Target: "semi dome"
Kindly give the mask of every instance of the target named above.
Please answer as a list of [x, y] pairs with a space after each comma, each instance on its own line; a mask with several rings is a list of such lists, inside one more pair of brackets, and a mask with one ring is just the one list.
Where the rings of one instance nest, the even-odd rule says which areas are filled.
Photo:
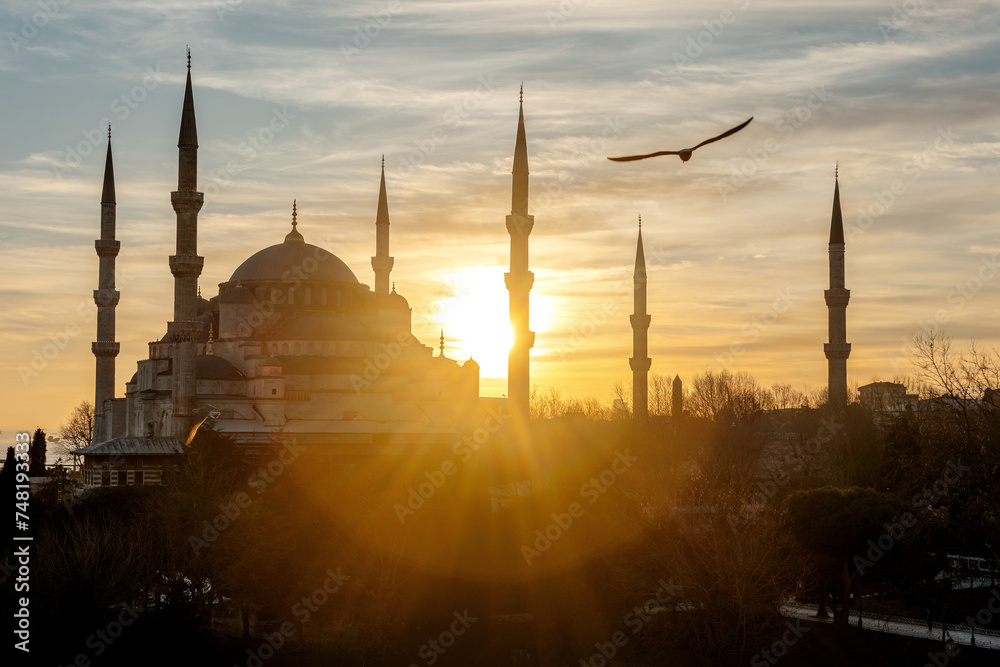
[[200, 355], [196, 357], [196, 375], [198, 379], [211, 380], [242, 380], [245, 376], [238, 369], [225, 359], [221, 357], [213, 355]]
[[317, 246], [302, 242], [291, 242], [287, 241], [259, 251], [247, 259], [235, 270], [230, 279], [230, 283], [243, 282], [304, 280], [331, 281], [353, 283], [359, 282], [348, 266], [340, 259], [331, 253]]

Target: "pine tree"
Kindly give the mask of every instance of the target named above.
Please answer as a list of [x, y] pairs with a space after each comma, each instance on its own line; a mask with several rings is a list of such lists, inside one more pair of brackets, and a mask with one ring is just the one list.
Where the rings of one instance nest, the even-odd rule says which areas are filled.
[[46, 434], [41, 428], [37, 428], [33, 436], [30, 453], [29, 476], [36, 477], [42, 477], [46, 475], [45, 469], [46, 453]]

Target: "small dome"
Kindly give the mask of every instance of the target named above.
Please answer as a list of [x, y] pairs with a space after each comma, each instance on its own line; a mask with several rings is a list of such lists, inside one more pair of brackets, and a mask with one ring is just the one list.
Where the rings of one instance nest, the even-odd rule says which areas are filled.
[[463, 369], [478, 370], [480, 369], [480, 365], [474, 359], [470, 357], [462, 366]]
[[280, 367], [282, 366], [281, 362], [277, 358], [272, 356], [267, 358], [260, 364], [263, 366]]
[[211, 380], [242, 380], [245, 376], [234, 366], [229, 362], [223, 358], [215, 355], [199, 355], [196, 359], [196, 374], [198, 379]]
[[252, 304], [255, 300], [253, 292], [242, 284], [240, 281], [235, 284], [226, 284], [220, 298], [220, 303], [229, 304]]

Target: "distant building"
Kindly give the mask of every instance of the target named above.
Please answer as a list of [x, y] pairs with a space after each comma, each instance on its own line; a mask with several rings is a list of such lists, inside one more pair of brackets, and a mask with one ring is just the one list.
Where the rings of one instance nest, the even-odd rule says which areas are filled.
[[[383, 162], [376, 217], [375, 291], [362, 283], [342, 260], [324, 248], [308, 243], [298, 228], [297, 207], [293, 201], [290, 229], [282, 240], [247, 257], [210, 298], [203, 298], [197, 283], [204, 259], [197, 255], [197, 215], [204, 197], [197, 189], [197, 137], [189, 58], [179, 141], [178, 189], [170, 195], [177, 215], [177, 250], [169, 262], [174, 278], [174, 318], [163, 337], [149, 343], [149, 353], [126, 384], [124, 397], [114, 398], [114, 358], [118, 351], [114, 327], [114, 308], [119, 302], [112, 275], [120, 243], [115, 239], [114, 190], [110, 137], [102, 202], [102, 238], [96, 243], [101, 262], [99, 290], [94, 293], [99, 311], [98, 324], [95, 427], [93, 445], [81, 449], [87, 486], [158, 483], [161, 471], [181, 453], [193, 429], [211, 412], [214, 428], [233, 437], [239, 445], [253, 449], [290, 442], [337, 454], [398, 453], [451, 446], [469, 425], [482, 425], [490, 408], [503, 409], [503, 400], [479, 398], [479, 366], [472, 358], [461, 364], [438, 353], [412, 336], [409, 302], [390, 287], [389, 218]], [[522, 114], [518, 125], [514, 215], [525, 219], [526, 155]], [[527, 285], [525, 267], [517, 274], [524, 303], [519, 322], [526, 327]], [[527, 381], [526, 348], [520, 371]]]
[[918, 394], [908, 394], [906, 388], [903, 384], [888, 382], [875, 382], [859, 387], [860, 404], [867, 409], [878, 412], [900, 412], [908, 410], [916, 411], [918, 407]]

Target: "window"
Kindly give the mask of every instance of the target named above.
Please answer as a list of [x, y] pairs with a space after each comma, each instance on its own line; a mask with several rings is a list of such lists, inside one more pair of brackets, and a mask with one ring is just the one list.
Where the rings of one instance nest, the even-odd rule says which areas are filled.
[[272, 388], [272, 395], [276, 395], [277, 391], [276, 388]]
[[101, 486], [111, 486], [111, 471], [105, 470], [101, 472]]
[[138, 470], [134, 472], [134, 483], [137, 485], [143, 485], [143, 471]]
[[127, 486], [127, 471], [121, 470], [117, 472], [117, 486]]

